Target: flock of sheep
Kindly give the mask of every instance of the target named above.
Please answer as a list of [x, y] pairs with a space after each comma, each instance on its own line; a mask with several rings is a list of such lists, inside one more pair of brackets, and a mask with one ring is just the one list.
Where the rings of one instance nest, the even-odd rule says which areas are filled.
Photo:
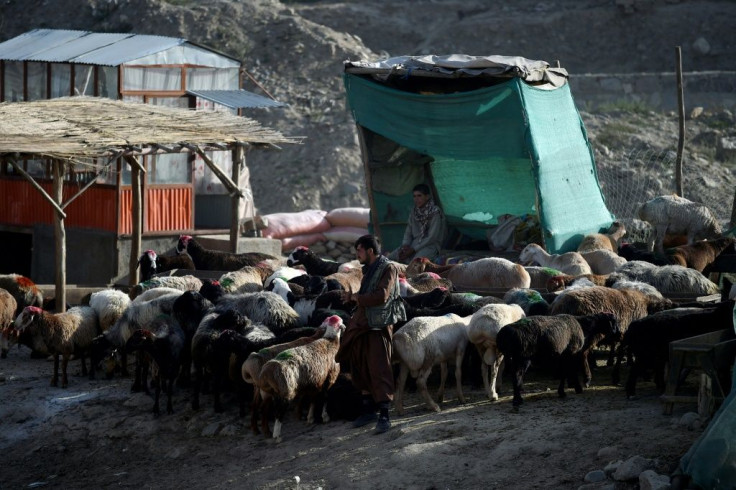
[[[3, 358], [13, 344], [25, 345], [38, 353], [55, 356], [52, 386], [57, 386], [61, 361], [61, 387], [68, 386], [67, 365], [72, 356], [81, 359], [83, 375], [87, 375], [85, 357], [90, 359], [89, 375], [127, 373], [129, 354], [137, 357], [133, 391], [155, 389], [154, 413], [158, 415], [161, 391], [167, 394], [166, 413], [173, 413], [173, 386], [191, 387], [191, 408], [200, 409], [200, 393], [211, 393], [215, 411], [222, 411], [221, 392], [226, 389], [237, 392], [242, 416], [250, 398], [251, 430], [280, 438], [282, 418], [290, 405], [309, 402], [308, 421], [356, 417], [360, 399], [334, 357], [353, 305], [342, 301], [341, 290], [358, 291], [363, 272], [357, 263], [340, 264], [319, 258], [306, 247], [297, 247], [286, 260], [256, 253], [234, 254], [204, 249], [192, 236], [182, 235], [177, 245], [177, 255], [169, 258], [148, 250], [139, 260], [143, 281], [127, 293], [109, 288], [92, 294], [87, 303], [56, 314], [44, 310], [40, 291], [30, 280], [15, 274], [0, 276], [0, 344]], [[564, 398], [566, 385], [579, 394], [593, 379], [588, 359], [596, 346], [611, 345], [612, 383], [618, 383], [622, 358], [634, 359], [626, 385], [626, 395], [634, 398], [637, 379], [651, 369], [658, 388], [663, 391], [669, 342], [714, 330], [733, 329], [733, 301], [724, 289], [722, 302], [679, 304], [666, 297], [675, 295], [695, 297], [720, 293], [720, 288], [703, 274], [720, 253], [734, 253], [734, 239], [720, 236], [721, 229], [706, 207], [669, 195], [644, 203], [639, 216], [653, 225], [651, 250], [637, 250], [620, 242], [626, 231], [616, 222], [608, 233], [585, 236], [577, 252], [551, 254], [533, 243], [520, 252], [520, 264], [495, 256], [457, 265], [440, 266], [422, 258], [402, 267], [401, 290], [409, 321], [394, 330], [393, 356], [398, 369], [395, 410], [402, 415], [406, 380], [411, 373], [429, 409], [439, 411], [443, 397], [448, 363], [453, 361], [458, 399], [463, 402], [462, 384], [463, 366], [475, 359], [489, 400], [498, 400], [496, 385], [502, 361], [512, 381], [514, 409], [522, 405], [522, 379], [531, 363], [547, 369], [559, 380], [558, 395]], [[216, 282], [190, 276], [158, 276], [154, 274], [177, 268], [227, 271]], [[441, 364], [440, 391], [434, 399], [428, 392], [427, 381], [434, 365]], [[671, 232], [687, 235], [688, 244], [665, 250], [662, 242]], [[472, 291], [503, 290], [503, 297], [475, 295]]]

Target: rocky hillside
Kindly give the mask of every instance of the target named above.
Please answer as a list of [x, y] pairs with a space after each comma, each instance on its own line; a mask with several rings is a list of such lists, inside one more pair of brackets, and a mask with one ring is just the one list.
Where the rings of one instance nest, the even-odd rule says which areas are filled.
[[[253, 151], [247, 155], [256, 202], [261, 213], [366, 204], [362, 170], [353, 121], [347, 113], [341, 79], [344, 60], [403, 54], [451, 53], [520, 55], [532, 59], [557, 60], [572, 73], [659, 71], [673, 70], [673, 46], [681, 45], [687, 70], [736, 69], [735, 41], [729, 19], [736, 17], [736, 4], [728, 1], [626, 0], [604, 1], [584, 0], [493, 2], [472, 1], [402, 0], [387, 2], [289, 1], [167, 0], [5, 0], [0, 8], [0, 41], [39, 27], [154, 34], [182, 37], [241, 58], [256, 82], [246, 81], [246, 89], [263, 93], [261, 87], [289, 105], [289, 109], [254, 111], [251, 116], [292, 136], [305, 136], [304, 143], [276, 151]], [[670, 161], [667, 151], [677, 148], [677, 116], [609, 109], [606, 113], [583, 114], [604, 180], [605, 169], [625, 169], [628, 177], [644, 170], [662, 183], [655, 192], [672, 191], [667, 169], [654, 170], [649, 167]], [[705, 187], [711, 200], [730, 203], [734, 185], [729, 171], [716, 156], [715, 141], [734, 132], [733, 118], [728, 113], [706, 114], [689, 122], [686, 167], [698, 170], [686, 175], [686, 197], [698, 198]], [[635, 165], [642, 155], [657, 155], [655, 164]]]

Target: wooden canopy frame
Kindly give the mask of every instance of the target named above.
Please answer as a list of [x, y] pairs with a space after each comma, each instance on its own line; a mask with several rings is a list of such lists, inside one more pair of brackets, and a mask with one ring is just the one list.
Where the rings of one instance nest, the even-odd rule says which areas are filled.
[[[302, 139], [283, 136], [280, 132], [262, 126], [256, 121], [226, 112], [196, 111], [91, 97], [65, 97], [31, 102], [0, 103], [0, 161], [6, 161], [39, 192], [55, 210], [55, 285], [56, 303], [62, 312], [66, 301], [66, 234], [64, 222], [67, 216], [64, 208], [93, 185], [95, 178], [66, 201], [62, 202], [65, 167], [81, 163], [101, 171], [120, 158], [131, 167], [132, 205], [132, 237], [130, 263], [130, 285], [138, 283], [137, 258], [140, 254], [143, 217], [141, 203], [142, 175], [145, 171], [138, 158], [145, 155], [176, 153], [198, 154], [229, 191], [233, 210], [230, 231], [231, 251], [237, 248], [239, 200], [245, 196], [238, 186], [240, 167], [245, 164], [245, 147], [252, 146], [276, 148], [283, 143], [299, 143]], [[51, 196], [21, 167], [22, 159], [52, 159], [53, 190]], [[213, 150], [233, 152], [232, 176], [228, 177], [204, 152]], [[107, 161], [103, 166], [98, 160]]]

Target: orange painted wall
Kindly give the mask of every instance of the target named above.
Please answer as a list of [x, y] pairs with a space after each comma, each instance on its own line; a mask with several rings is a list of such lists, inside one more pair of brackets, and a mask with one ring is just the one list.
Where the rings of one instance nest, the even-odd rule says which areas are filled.
[[[181, 231], [194, 229], [193, 216], [193, 190], [191, 186], [181, 187], [168, 186], [163, 188], [150, 188], [145, 190], [144, 232], [167, 231]], [[132, 189], [126, 188], [120, 192], [120, 217], [118, 234], [132, 234]]]

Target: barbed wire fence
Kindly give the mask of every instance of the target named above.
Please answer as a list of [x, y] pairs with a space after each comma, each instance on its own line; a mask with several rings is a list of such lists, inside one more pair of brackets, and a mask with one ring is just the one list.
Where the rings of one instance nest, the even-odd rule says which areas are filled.
[[[615, 215], [616, 219], [623, 222], [627, 229], [626, 242], [645, 242], [651, 227], [637, 218], [638, 207], [643, 203], [657, 196], [675, 193], [675, 173], [676, 151], [671, 149], [659, 150], [648, 148], [637, 148], [626, 153], [622, 159], [597, 165], [599, 182], [609, 210]], [[683, 185], [685, 197], [707, 205], [724, 227], [724, 232], [730, 220], [734, 189], [727, 187], [710, 186], [705, 193], [702, 189], [703, 176], [702, 169], [685, 166], [683, 170]]]

